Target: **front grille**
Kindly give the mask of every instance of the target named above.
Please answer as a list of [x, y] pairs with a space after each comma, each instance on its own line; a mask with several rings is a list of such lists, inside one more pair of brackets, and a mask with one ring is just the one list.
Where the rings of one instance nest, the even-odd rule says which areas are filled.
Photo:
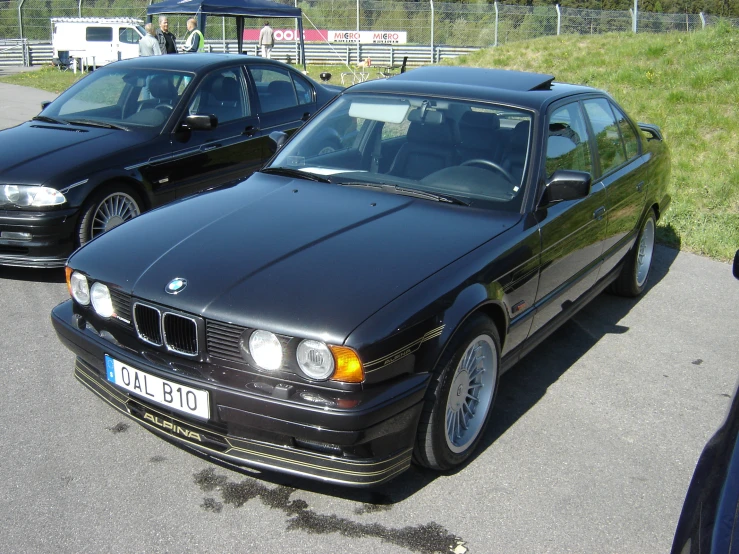
[[197, 325], [194, 320], [177, 314], [167, 312], [163, 316], [162, 324], [165, 344], [169, 350], [188, 355], [195, 355], [198, 353], [197, 332]]
[[130, 323], [132, 319], [131, 306], [131, 297], [127, 294], [109, 285], [109, 289], [115, 313], [118, 319], [126, 323]]
[[198, 337], [198, 323], [197, 319], [176, 312], [172, 312], [165, 308], [159, 308], [146, 304], [135, 302], [133, 310], [134, 323], [139, 339], [156, 346], [164, 346], [169, 352], [190, 356], [197, 356], [199, 352]]
[[211, 356], [238, 362], [244, 362], [240, 349], [241, 338], [245, 328], [235, 325], [208, 320], [206, 324], [206, 334], [208, 351]]
[[136, 329], [139, 336], [144, 341], [157, 346], [163, 345], [161, 327], [161, 313], [158, 309], [142, 304], [136, 303], [134, 306], [134, 320]]

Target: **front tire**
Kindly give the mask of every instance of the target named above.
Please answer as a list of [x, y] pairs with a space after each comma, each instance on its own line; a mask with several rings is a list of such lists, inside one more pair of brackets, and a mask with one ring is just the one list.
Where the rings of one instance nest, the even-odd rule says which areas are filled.
[[99, 235], [104, 233], [133, 218], [140, 215], [142, 203], [137, 194], [131, 189], [123, 184], [94, 193], [87, 201], [83, 207], [77, 231], [79, 245], [83, 245]]
[[500, 341], [496, 327], [490, 319], [480, 314], [469, 319], [455, 335], [435, 370], [427, 393], [419, 427], [414, 456], [415, 461], [422, 466], [438, 470], [446, 470], [459, 466], [472, 454], [485, 431], [498, 387], [500, 362]]
[[636, 242], [632, 250], [628, 253], [620, 274], [608, 290], [620, 296], [631, 297], [637, 297], [645, 290], [651, 268], [654, 250], [656, 227], [656, 218], [654, 212], [650, 210], [643, 222]]

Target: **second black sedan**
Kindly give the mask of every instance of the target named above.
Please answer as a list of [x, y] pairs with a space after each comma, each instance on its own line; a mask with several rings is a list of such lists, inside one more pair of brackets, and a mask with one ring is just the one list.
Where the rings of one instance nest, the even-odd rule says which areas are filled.
[[261, 58], [235, 55], [194, 54], [185, 56], [157, 56], [123, 61], [101, 68], [68, 89], [31, 121], [0, 133], [0, 265], [40, 267], [62, 266], [74, 248], [151, 208], [249, 175], [271, 155], [266, 136], [275, 130], [292, 132], [342, 89], [316, 83], [286, 64]]

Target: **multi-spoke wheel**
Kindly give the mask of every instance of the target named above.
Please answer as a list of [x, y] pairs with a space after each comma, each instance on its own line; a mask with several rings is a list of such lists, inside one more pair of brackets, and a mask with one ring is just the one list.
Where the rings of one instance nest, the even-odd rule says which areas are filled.
[[79, 244], [84, 244], [99, 235], [110, 230], [135, 217], [141, 213], [141, 202], [133, 191], [127, 188], [121, 187], [98, 192], [90, 198], [83, 209], [78, 229]]
[[415, 453], [415, 460], [422, 465], [436, 469], [447, 469], [457, 466], [469, 457], [478, 443], [485, 429], [496, 393], [499, 375], [500, 343], [495, 326], [488, 318], [480, 315], [472, 318], [456, 333], [435, 372], [427, 394], [425, 407], [421, 419]]
[[620, 274], [616, 281], [612, 284], [609, 290], [614, 293], [624, 296], [633, 297], [640, 295], [643, 291], [647, 283], [652, 263], [655, 242], [656, 220], [654, 212], [650, 210], [643, 222], [636, 243], [627, 256]]

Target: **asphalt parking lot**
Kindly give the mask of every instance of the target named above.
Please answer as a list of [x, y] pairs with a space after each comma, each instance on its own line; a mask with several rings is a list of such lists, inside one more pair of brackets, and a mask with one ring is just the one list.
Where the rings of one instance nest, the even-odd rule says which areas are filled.
[[[658, 247], [649, 289], [639, 301], [601, 295], [502, 378], [499, 397], [481, 449], [465, 467], [453, 474], [439, 475], [415, 469], [373, 491], [350, 490], [264, 472], [237, 471], [196, 456], [157, 438], [118, 414], [73, 379], [73, 356], [58, 341], [48, 319], [51, 308], [68, 297], [62, 271], [0, 268], [0, 443], [4, 449], [0, 462], [0, 543], [4, 552], [370, 552], [469, 552], [478, 553], [569, 552], [660, 553], [668, 551], [681, 506], [696, 461], [704, 445], [723, 419], [737, 380], [739, 282], [732, 277], [730, 265]], [[8, 126], [8, 105], [14, 105], [13, 118], [32, 116], [46, 93], [0, 84], [0, 126]]]

